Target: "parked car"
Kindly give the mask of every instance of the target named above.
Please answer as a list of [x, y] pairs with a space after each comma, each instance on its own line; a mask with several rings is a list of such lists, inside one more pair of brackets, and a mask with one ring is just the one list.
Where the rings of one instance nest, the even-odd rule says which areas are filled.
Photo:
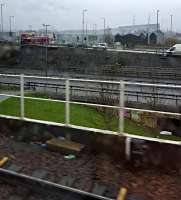
[[166, 51], [166, 55], [169, 56], [181, 56], [181, 44], [175, 44], [175, 45], [171, 47], [171, 48]]
[[107, 43], [100, 43], [96, 45], [93, 45], [93, 48], [101, 49], [105, 49], [103, 50], [107, 49]]

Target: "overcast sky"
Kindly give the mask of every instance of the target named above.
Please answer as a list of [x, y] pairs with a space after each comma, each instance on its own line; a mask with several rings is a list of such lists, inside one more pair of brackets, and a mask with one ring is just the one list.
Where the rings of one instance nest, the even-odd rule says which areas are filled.
[[151, 23], [156, 23], [156, 10], [159, 9], [160, 11], [160, 19], [161, 27], [165, 29], [170, 29], [170, 14], [174, 14], [173, 21], [173, 28], [177, 31], [181, 31], [181, 0], [114, 0], [4, 0], [5, 7], [4, 8], [4, 25], [7, 30], [9, 28], [9, 24], [8, 15], [14, 15], [15, 17], [13, 27], [17, 29], [28, 29], [29, 25], [32, 25], [33, 29], [40, 29], [43, 23], [51, 24], [53, 29], [61, 30], [74, 29], [80, 29], [82, 26], [82, 9], [85, 8], [89, 11], [86, 12], [85, 19], [88, 23], [89, 30], [93, 28], [93, 24], [97, 24], [98, 29], [103, 27], [103, 22], [102, 17], [105, 17], [107, 26], [112, 27], [117, 27], [123, 25], [133, 25], [133, 16], [135, 16], [135, 24], [143, 24], [147, 23], [149, 14], [151, 18]]

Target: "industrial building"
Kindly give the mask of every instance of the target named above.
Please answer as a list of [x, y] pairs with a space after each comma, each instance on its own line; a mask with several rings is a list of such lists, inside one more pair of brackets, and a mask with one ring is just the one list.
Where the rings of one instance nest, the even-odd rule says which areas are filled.
[[[84, 36], [82, 30], [74, 30], [60, 31], [57, 35], [58, 41], [61, 43], [80, 43], [84, 42], [90, 45], [104, 41], [106, 37], [113, 41], [115, 41], [117, 36], [125, 37], [126, 36], [133, 35], [133, 37], [140, 37], [144, 38], [144, 43], [150, 43], [155, 45], [158, 44], [163, 44], [164, 40], [164, 34], [160, 29], [160, 25], [154, 24], [149, 24], [144, 25], [139, 25], [125, 26], [121, 26], [117, 28], [106, 28], [105, 30], [101, 29], [97, 30], [85, 30]], [[148, 37], [149, 34], [149, 39]], [[138, 42], [139, 44], [139, 39]]]

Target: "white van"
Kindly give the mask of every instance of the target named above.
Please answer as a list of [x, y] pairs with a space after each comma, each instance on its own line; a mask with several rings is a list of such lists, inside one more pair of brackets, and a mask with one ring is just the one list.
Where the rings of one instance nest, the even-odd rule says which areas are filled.
[[181, 56], [181, 44], [175, 44], [175, 45], [171, 47], [171, 48], [166, 51], [166, 55], [168, 56], [172, 56], [170, 55], [175, 56]]

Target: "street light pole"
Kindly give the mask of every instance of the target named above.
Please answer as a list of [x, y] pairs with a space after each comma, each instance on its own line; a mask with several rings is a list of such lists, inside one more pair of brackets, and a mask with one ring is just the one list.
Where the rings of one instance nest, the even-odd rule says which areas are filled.
[[137, 16], [133, 15], [133, 24], [132, 22], [133, 26], [134, 27], [135, 27], [136, 21], [136, 17]]
[[149, 28], [150, 24], [150, 14], [148, 17], [148, 30], [147, 28], [148, 41], [147, 40], [149, 46], [150, 42], [150, 32]]
[[86, 44], [88, 44], [88, 22], [86, 22]]
[[159, 12], [161, 11], [157, 10], [157, 33], [159, 30]]
[[97, 24], [93, 24], [93, 44], [97, 43]]
[[3, 8], [4, 4], [2, 3], [0, 4], [1, 6], [1, 32], [3, 32]]
[[101, 18], [103, 19], [104, 25], [104, 30], [103, 28], [104, 32], [104, 42], [106, 42], [105, 32], [106, 28], [106, 21], [105, 17]]
[[45, 27], [46, 37], [46, 44], [45, 44], [46, 46], [45, 50], [46, 48], [45, 54], [45, 58], [46, 68], [46, 72], [45, 72], [47, 77], [48, 73], [48, 27], [51, 25], [45, 24], [42, 25]]
[[84, 32], [85, 22], [85, 12], [87, 12], [87, 9], [83, 9], [83, 13], [82, 26], [82, 44], [84, 41], [84, 34], [85, 30]]
[[171, 34], [173, 31], [173, 15], [170, 15], [171, 19]]
[[12, 18], [14, 18], [14, 16], [9, 16], [9, 20], [10, 30], [10, 37], [12, 34]]
[[97, 37], [97, 24], [93, 24], [93, 27], [94, 33]]

